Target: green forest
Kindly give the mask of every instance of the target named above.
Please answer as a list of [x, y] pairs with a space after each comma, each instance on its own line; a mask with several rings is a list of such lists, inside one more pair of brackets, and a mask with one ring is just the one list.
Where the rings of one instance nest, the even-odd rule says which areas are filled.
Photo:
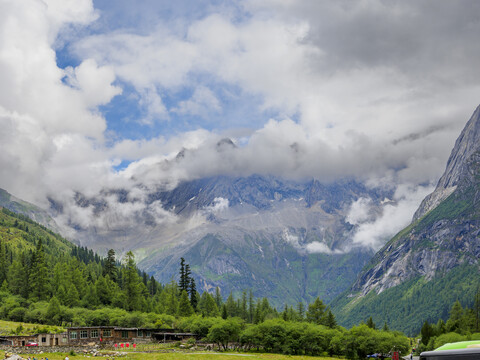
[[[119, 261], [112, 249], [104, 259], [92, 251], [75, 245], [26, 217], [2, 208], [0, 215], [0, 319], [46, 325], [75, 326], [116, 326], [158, 328], [174, 328], [199, 334], [203, 338], [217, 345], [220, 350], [232, 349], [290, 354], [325, 355], [337, 355], [355, 359], [377, 352], [387, 353], [394, 349], [407, 353], [415, 346], [417, 352], [434, 349], [448, 342], [480, 339], [480, 291], [471, 286], [466, 287], [464, 303], [474, 305], [465, 309], [457, 299], [447, 314], [434, 311], [425, 313], [418, 346], [400, 332], [389, 330], [388, 324], [395, 316], [414, 308], [407, 300], [402, 307], [390, 306], [390, 318], [378, 319], [374, 311], [365, 305], [357, 315], [358, 323], [349, 329], [339, 326], [331, 310], [318, 297], [310, 304], [286, 305], [279, 310], [271, 306], [267, 298], [256, 299], [250, 291], [244, 291], [237, 299], [230, 293], [225, 300], [218, 287], [212, 294], [207, 292], [199, 293], [188, 263], [183, 257], [178, 266], [179, 270], [166, 285], [138, 269], [132, 252], [128, 252]], [[421, 288], [438, 286], [453, 282], [471, 269], [461, 267], [440, 281], [422, 284]], [[429, 300], [419, 292], [413, 292], [409, 298], [420, 304]], [[374, 321], [384, 325], [378, 330]], [[391, 303], [398, 294], [392, 294]], [[446, 323], [441, 319], [448, 317]]]
[[137, 268], [133, 254], [129, 252], [119, 261], [111, 249], [104, 259], [88, 249], [76, 246], [54, 233], [24, 216], [3, 209], [0, 213], [0, 319], [49, 325], [76, 326], [103, 326], [107, 325], [154, 328], [174, 328], [194, 332], [223, 349], [260, 350], [266, 352], [318, 355], [324, 354], [345, 356], [352, 359], [376, 352], [387, 352], [395, 348], [408, 352], [409, 339], [399, 332], [390, 331], [386, 325], [382, 330], [376, 330], [372, 319], [348, 330], [338, 325], [330, 309], [318, 298], [310, 304], [299, 303], [295, 306], [286, 306], [280, 311], [271, 306], [267, 298], [255, 299], [251, 291], [244, 291], [238, 299], [231, 294], [225, 299], [217, 287], [213, 294], [206, 292], [199, 294], [188, 263], [182, 257], [178, 274], [172, 274], [172, 280], [167, 284], [161, 284], [152, 277]]

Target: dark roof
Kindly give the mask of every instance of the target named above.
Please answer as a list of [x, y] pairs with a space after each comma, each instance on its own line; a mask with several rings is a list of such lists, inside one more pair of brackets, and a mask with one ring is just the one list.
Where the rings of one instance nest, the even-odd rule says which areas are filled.
[[131, 328], [127, 327], [109, 326], [91, 326], [87, 327], [68, 327], [67, 330], [79, 330], [100, 329], [104, 329], [119, 330], [138, 331], [138, 330], [143, 331], [170, 331], [168, 330], [173, 331], [172, 329], [162, 329], [142, 328]]

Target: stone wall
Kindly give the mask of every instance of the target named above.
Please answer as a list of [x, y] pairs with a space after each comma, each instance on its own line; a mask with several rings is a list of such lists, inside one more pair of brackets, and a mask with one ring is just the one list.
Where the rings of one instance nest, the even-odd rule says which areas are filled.
[[49, 346], [27, 347], [16, 347], [1, 345], [0, 349], [9, 353], [20, 354], [40, 354], [44, 352], [53, 353], [55, 352], [68, 353], [71, 351], [73, 351], [78, 354], [85, 353], [90, 353], [95, 352], [100, 348], [98, 347], [72, 346]]

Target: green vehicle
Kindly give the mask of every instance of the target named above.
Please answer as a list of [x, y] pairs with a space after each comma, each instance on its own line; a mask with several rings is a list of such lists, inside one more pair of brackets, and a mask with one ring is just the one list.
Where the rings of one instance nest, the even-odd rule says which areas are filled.
[[480, 341], [462, 341], [464, 342], [450, 343], [446, 344], [440, 347], [433, 351], [422, 352], [420, 355], [420, 360], [458, 360], [480, 359]]

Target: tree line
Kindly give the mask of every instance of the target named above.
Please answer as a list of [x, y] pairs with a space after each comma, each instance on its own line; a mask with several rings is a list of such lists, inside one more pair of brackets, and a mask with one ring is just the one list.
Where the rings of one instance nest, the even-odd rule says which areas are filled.
[[478, 286], [471, 307], [465, 306], [463, 308], [459, 300], [455, 301], [451, 308], [447, 322], [440, 318], [436, 323], [432, 324], [427, 321], [424, 322], [420, 332], [421, 339], [418, 348], [418, 352], [435, 349], [447, 343], [470, 340], [480, 340], [480, 289]]

